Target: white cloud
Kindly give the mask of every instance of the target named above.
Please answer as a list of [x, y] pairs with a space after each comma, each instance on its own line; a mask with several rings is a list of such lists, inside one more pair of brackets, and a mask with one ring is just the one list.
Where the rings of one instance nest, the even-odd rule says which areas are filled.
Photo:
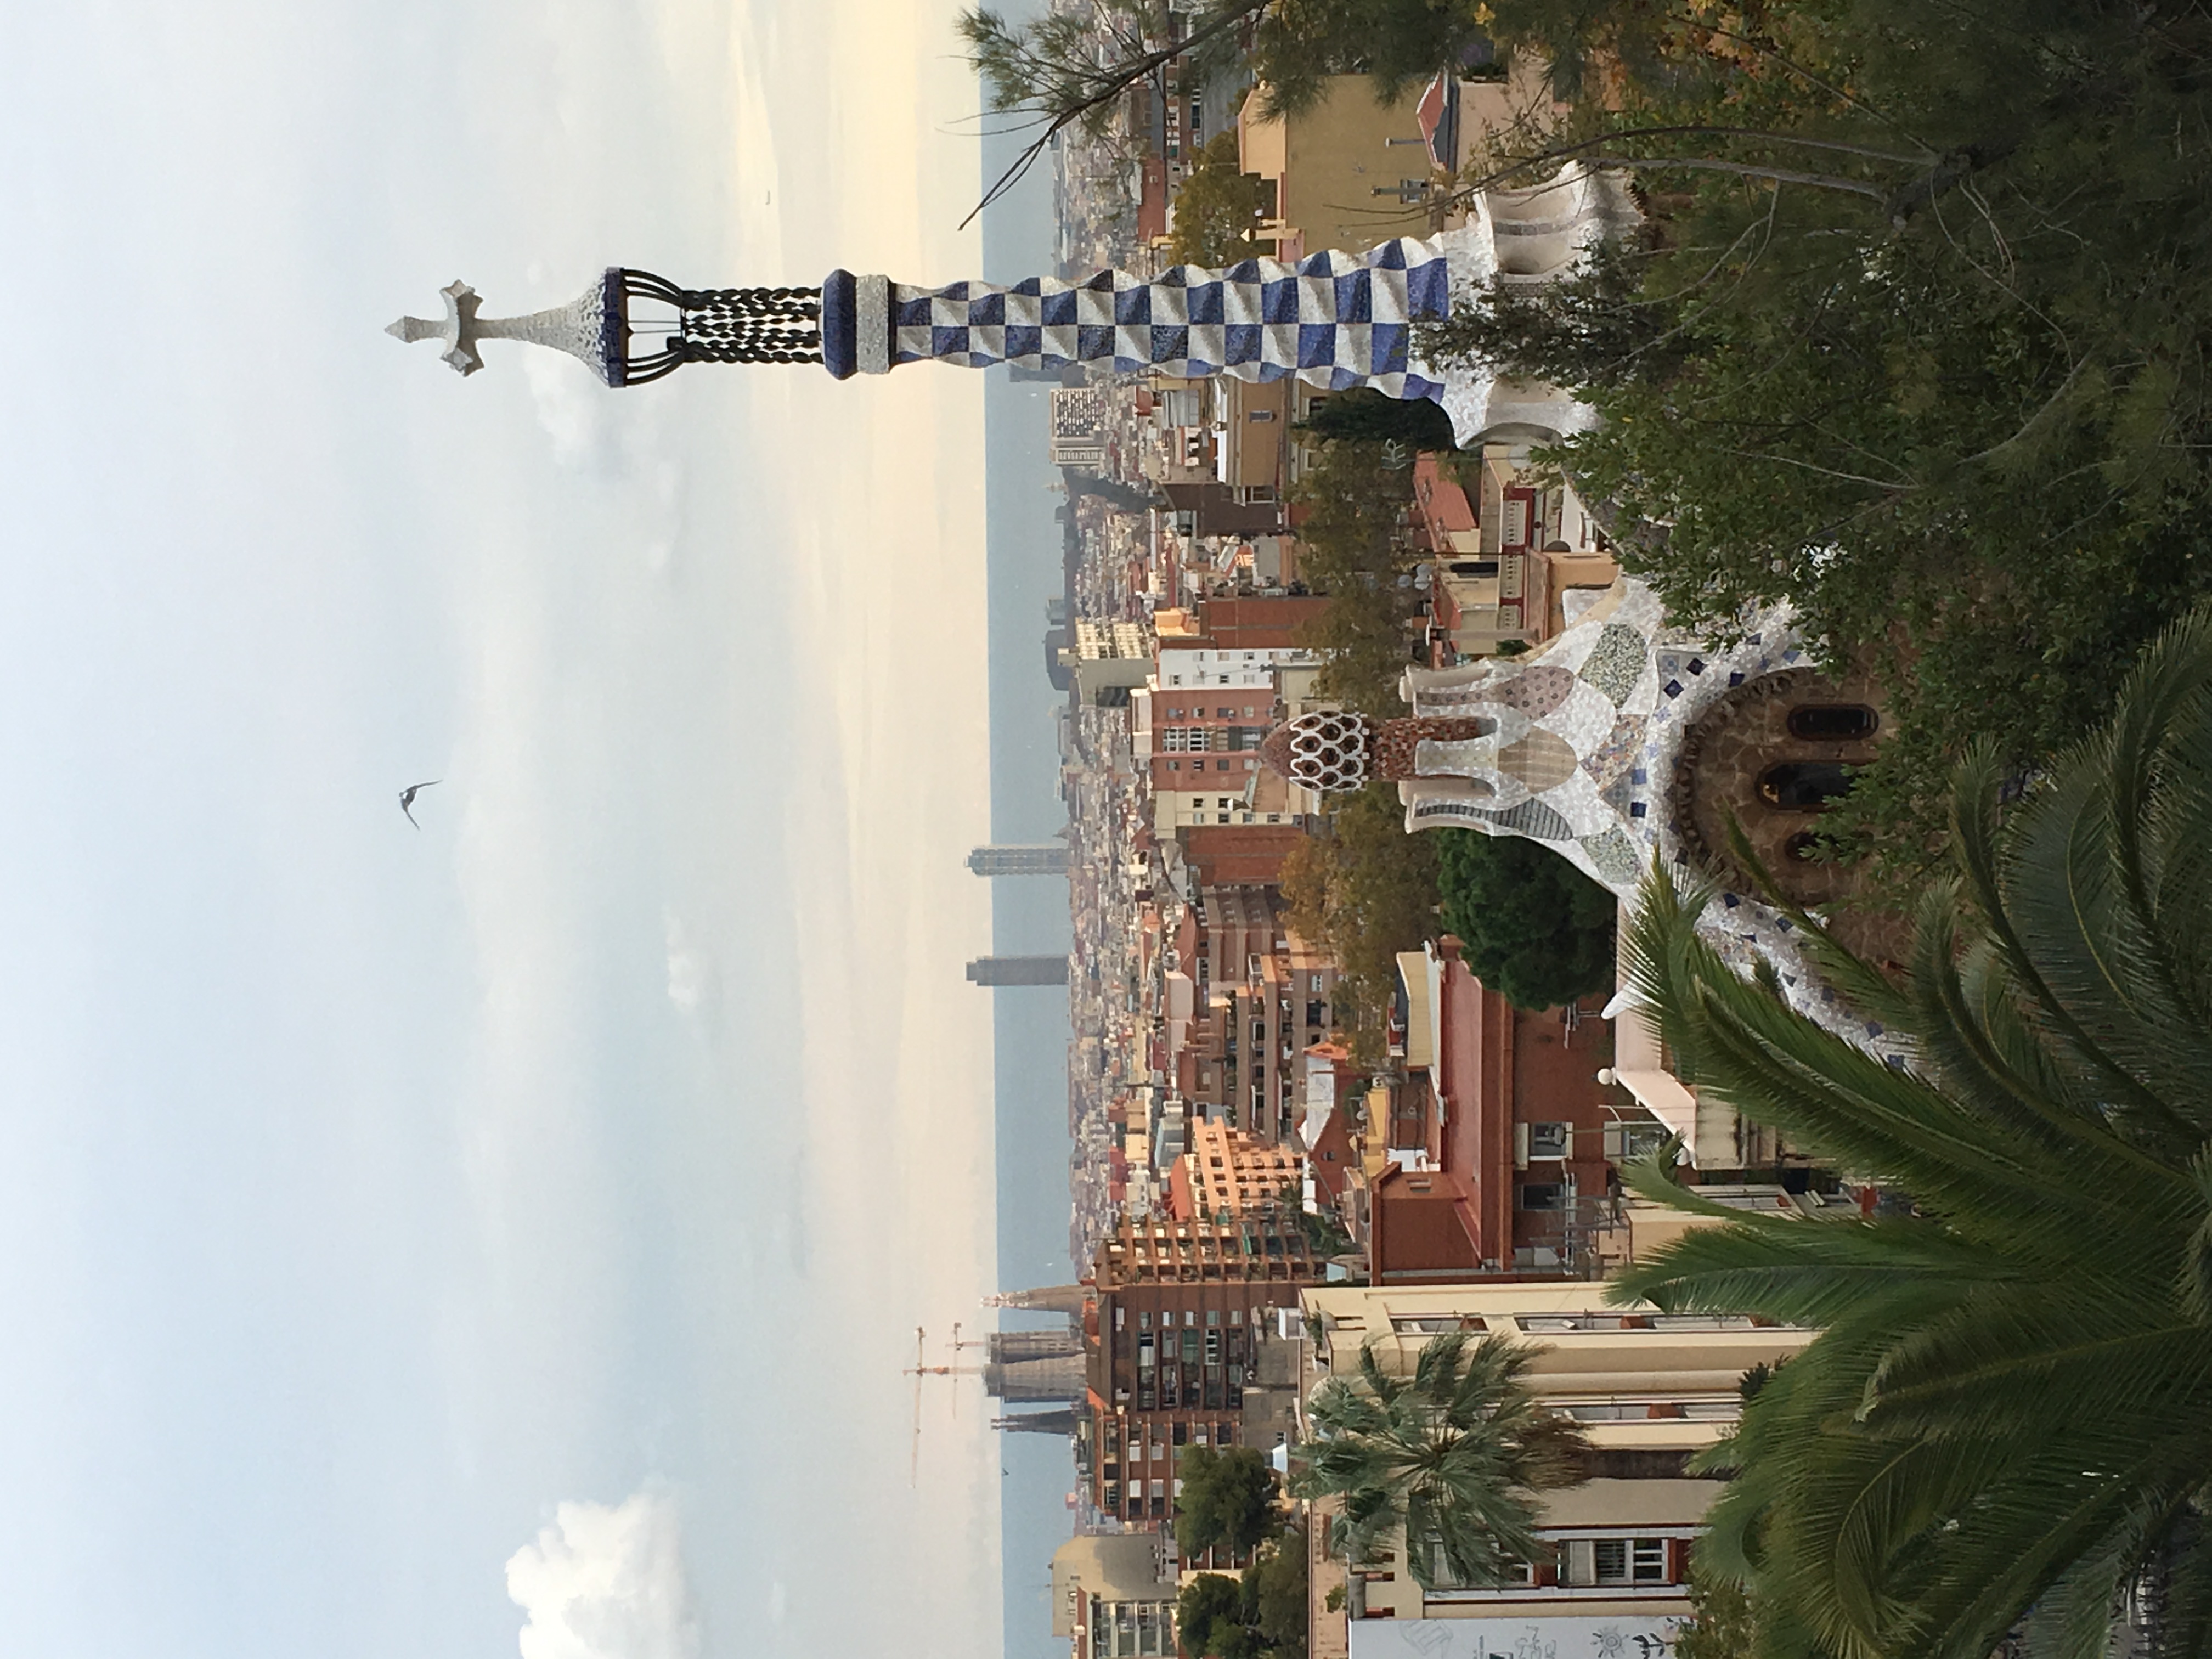
[[714, 963], [706, 952], [691, 943], [684, 926], [672, 912], [664, 912], [666, 963], [666, 993], [671, 1001], [681, 1012], [695, 1013], [705, 1000], [714, 975]]
[[522, 1659], [696, 1659], [701, 1642], [681, 1560], [679, 1522], [672, 1502], [665, 1496], [641, 1492], [615, 1508], [586, 1501], [562, 1503], [554, 1521], [506, 1563], [507, 1593], [528, 1614], [519, 1639]]

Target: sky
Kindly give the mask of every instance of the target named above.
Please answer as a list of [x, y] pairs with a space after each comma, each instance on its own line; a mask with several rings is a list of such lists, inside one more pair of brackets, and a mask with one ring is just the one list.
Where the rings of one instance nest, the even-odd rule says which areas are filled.
[[[9, 507], [0, 643], [0, 760], [17, 786], [0, 842], [0, 1553], [12, 1650], [44, 1656], [495, 1656], [583, 1659], [999, 1650], [999, 1461], [974, 1384], [933, 1384], [913, 1463], [914, 1328], [941, 1342], [994, 1284], [990, 1009], [960, 972], [990, 942], [989, 896], [960, 860], [989, 830], [981, 378], [932, 368], [842, 386], [812, 368], [690, 368], [665, 385], [610, 393], [571, 361], [496, 342], [469, 380], [380, 331], [458, 276], [497, 314], [562, 301], [615, 262], [703, 285], [816, 282], [833, 264], [939, 283], [975, 268], [974, 90], [939, 0], [83, 0], [15, 15], [0, 76], [11, 387], [0, 399], [0, 488]], [[395, 793], [433, 777], [410, 828]]]

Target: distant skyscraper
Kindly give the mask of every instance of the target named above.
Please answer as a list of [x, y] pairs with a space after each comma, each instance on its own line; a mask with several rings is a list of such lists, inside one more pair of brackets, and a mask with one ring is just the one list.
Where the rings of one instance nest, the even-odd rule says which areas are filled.
[[990, 1308], [1008, 1308], [1064, 1314], [1073, 1318], [1080, 1318], [1094, 1293], [1079, 1283], [1026, 1289], [1012, 1292], [988, 1295], [981, 1298], [982, 1305]]
[[1085, 386], [1056, 391], [1051, 394], [1050, 433], [1051, 459], [1057, 465], [1095, 471], [1105, 464], [1107, 405], [1104, 392], [1097, 387]]
[[1071, 1407], [1025, 1413], [1018, 1413], [994, 1417], [993, 1427], [1002, 1431], [1042, 1433], [1066, 1436], [1073, 1436], [1079, 1429], [1078, 1414]]
[[973, 849], [966, 860], [969, 868], [980, 877], [1051, 875], [1066, 875], [1069, 866], [1069, 849], [1066, 842], [1057, 841], [1042, 843], [985, 846]]
[[1068, 977], [1068, 958], [1065, 956], [992, 956], [969, 961], [965, 975], [971, 982], [986, 987], [1048, 986], [1066, 984]]

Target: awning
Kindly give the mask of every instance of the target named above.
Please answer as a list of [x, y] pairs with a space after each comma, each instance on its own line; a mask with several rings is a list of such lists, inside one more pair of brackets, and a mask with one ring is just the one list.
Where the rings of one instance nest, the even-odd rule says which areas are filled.
[[1416, 112], [1421, 133], [1435, 165], [1449, 173], [1455, 167], [1459, 107], [1459, 84], [1456, 76], [1449, 71], [1440, 72], [1422, 94]]

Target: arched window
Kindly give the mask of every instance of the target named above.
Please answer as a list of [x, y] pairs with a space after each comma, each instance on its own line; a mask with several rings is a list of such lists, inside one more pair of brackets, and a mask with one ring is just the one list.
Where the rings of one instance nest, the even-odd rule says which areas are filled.
[[1758, 779], [1758, 793], [1765, 804], [1785, 811], [1821, 811], [1832, 800], [1849, 792], [1851, 781], [1847, 769], [1835, 762], [1787, 762], [1768, 768]]
[[1879, 726], [1879, 717], [1874, 709], [1863, 704], [1825, 703], [1803, 705], [1791, 709], [1786, 723], [1790, 735], [1802, 740], [1822, 742], [1862, 741], [1872, 738]]

